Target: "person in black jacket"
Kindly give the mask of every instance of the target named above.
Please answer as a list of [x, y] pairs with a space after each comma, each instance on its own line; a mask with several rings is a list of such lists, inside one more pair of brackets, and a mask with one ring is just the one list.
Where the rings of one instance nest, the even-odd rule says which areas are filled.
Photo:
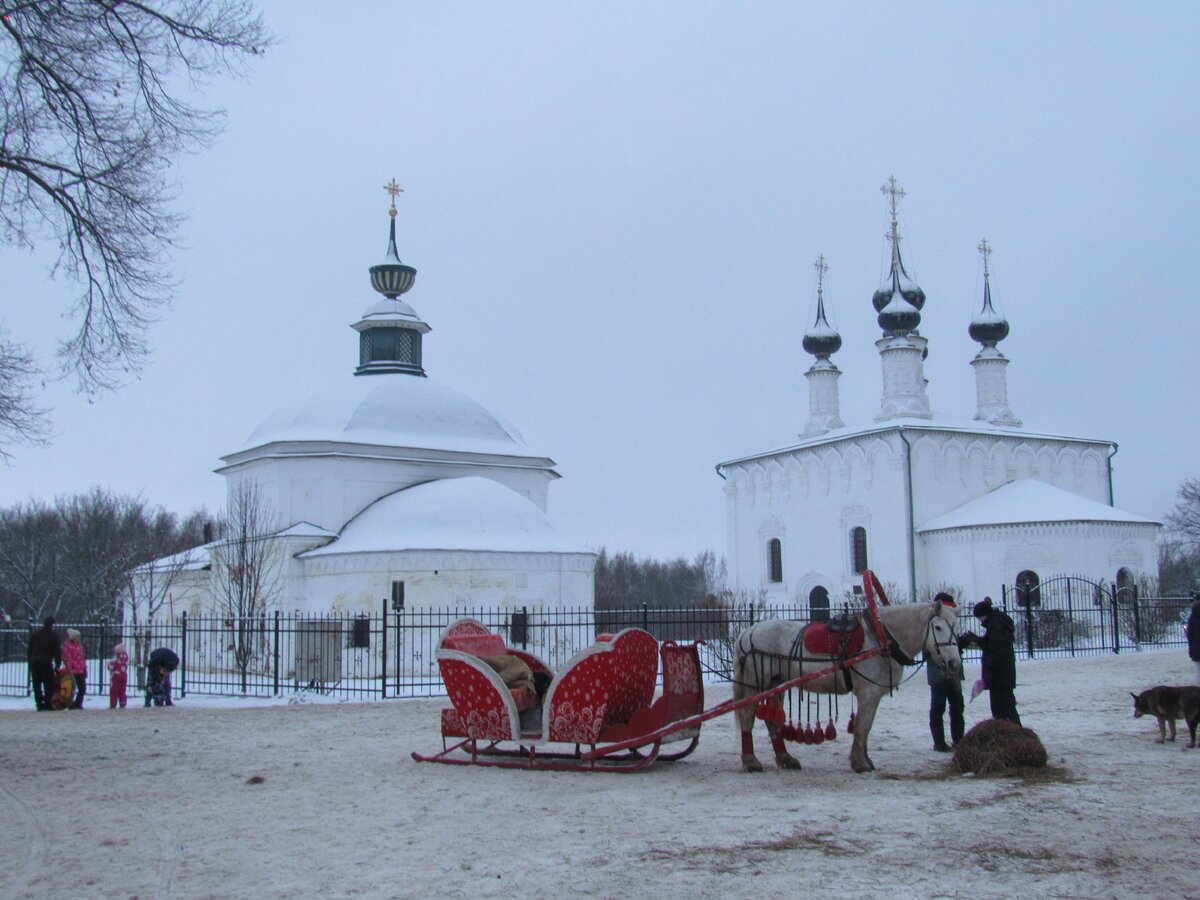
[[55, 690], [55, 670], [61, 663], [61, 641], [54, 629], [54, 617], [46, 617], [42, 628], [31, 633], [27, 647], [27, 660], [30, 678], [32, 683], [36, 708], [40, 710], [51, 710], [50, 702]]
[[992, 717], [998, 719], [1005, 719], [1021, 726], [1021, 721], [1016, 708], [1015, 692], [1016, 682], [1015, 638], [1015, 626], [1012, 619], [1001, 610], [994, 608], [990, 596], [974, 606], [973, 611], [985, 631], [981, 636], [967, 631], [960, 638], [960, 648], [973, 644], [981, 647], [983, 681], [989, 693]]
[[[933, 742], [933, 749], [938, 752], [949, 752], [962, 738], [965, 730], [964, 715], [964, 702], [960, 680], [951, 678], [944, 673], [942, 669], [926, 660], [926, 671], [930, 694], [929, 724]], [[944, 605], [956, 607], [954, 599], [949, 593], [939, 592], [934, 599]], [[945, 734], [944, 717], [948, 705], [950, 722], [951, 744], [946, 743]]]
[[1192, 596], [1193, 600], [1189, 617], [1185, 628], [1187, 639], [1189, 657], [1193, 662], [1196, 685], [1200, 685], [1200, 594], [1193, 592]]

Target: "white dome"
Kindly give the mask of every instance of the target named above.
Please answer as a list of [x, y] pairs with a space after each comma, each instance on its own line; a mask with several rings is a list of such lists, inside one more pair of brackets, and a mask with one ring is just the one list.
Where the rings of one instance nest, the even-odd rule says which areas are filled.
[[590, 552], [561, 535], [541, 510], [523, 496], [491, 479], [471, 476], [428, 482], [392, 493], [373, 503], [345, 525], [336, 541], [300, 555], [307, 557], [343, 554], [411, 550], [455, 550], [513, 552], [585, 553]]
[[293, 408], [286, 408], [268, 417], [253, 433], [238, 453], [277, 442], [330, 442], [508, 455], [530, 455], [523, 438], [514, 428], [495, 417], [476, 401], [427, 377], [403, 374], [383, 374], [347, 377], [336, 387], [319, 393]]

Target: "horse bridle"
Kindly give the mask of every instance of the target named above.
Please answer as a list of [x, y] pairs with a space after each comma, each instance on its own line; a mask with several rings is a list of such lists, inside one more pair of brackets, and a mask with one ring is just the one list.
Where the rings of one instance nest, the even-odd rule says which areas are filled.
[[928, 642], [928, 638], [932, 635], [933, 640], [934, 660], [943, 673], [949, 674], [949, 666], [943, 655], [942, 648], [954, 645], [957, 649], [957, 639], [954, 626], [947, 622], [946, 623], [950, 635], [949, 640], [939, 641], [934, 625], [935, 620], [946, 622], [940, 616], [935, 613], [928, 621], [925, 636], [922, 641], [923, 649]]

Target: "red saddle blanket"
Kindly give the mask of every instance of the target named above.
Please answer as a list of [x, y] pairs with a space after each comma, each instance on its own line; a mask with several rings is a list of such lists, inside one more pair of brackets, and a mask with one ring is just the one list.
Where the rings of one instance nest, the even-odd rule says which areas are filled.
[[855, 629], [849, 632], [830, 630], [826, 623], [812, 623], [805, 628], [803, 642], [805, 649], [811, 653], [828, 656], [837, 656], [843, 654], [850, 656], [859, 653], [862, 649], [864, 641], [864, 629], [860, 620]]

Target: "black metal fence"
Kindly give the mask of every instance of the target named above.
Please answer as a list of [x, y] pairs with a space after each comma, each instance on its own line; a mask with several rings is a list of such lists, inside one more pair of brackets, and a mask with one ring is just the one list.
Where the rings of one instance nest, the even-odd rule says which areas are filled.
[[[105, 665], [118, 641], [124, 642], [130, 655], [129, 694], [136, 703], [144, 686], [144, 662], [154, 648], [167, 646], [182, 660], [171, 681], [174, 695], [284, 696], [308, 693], [354, 698], [438, 696], [444, 693], [436, 660], [436, 645], [443, 630], [457, 618], [473, 617], [503, 637], [510, 646], [525, 648], [557, 671], [576, 652], [592, 643], [597, 635], [635, 626], [649, 631], [661, 640], [702, 641], [701, 662], [710, 677], [729, 679], [733, 642], [740, 631], [762, 618], [808, 619], [808, 608], [747, 606], [658, 609], [647, 606], [620, 610], [567, 609], [506, 611], [462, 608], [391, 610], [384, 605], [375, 615], [305, 615], [274, 612], [247, 619], [181, 616], [174, 622], [144, 626], [92, 624], [72, 625], [81, 632], [87, 661], [89, 705], [105, 704], [110, 678]], [[1018, 652], [1025, 657], [1090, 655], [1153, 646], [1185, 645], [1183, 627], [1191, 601], [1186, 597], [1138, 598], [1134, 592], [1096, 591], [1095, 585], [1043, 583], [1036, 603], [1018, 603], [1015, 590], [1002, 590], [1001, 604], [1018, 625]], [[0, 626], [0, 696], [31, 696], [25, 652], [32, 626]]]

